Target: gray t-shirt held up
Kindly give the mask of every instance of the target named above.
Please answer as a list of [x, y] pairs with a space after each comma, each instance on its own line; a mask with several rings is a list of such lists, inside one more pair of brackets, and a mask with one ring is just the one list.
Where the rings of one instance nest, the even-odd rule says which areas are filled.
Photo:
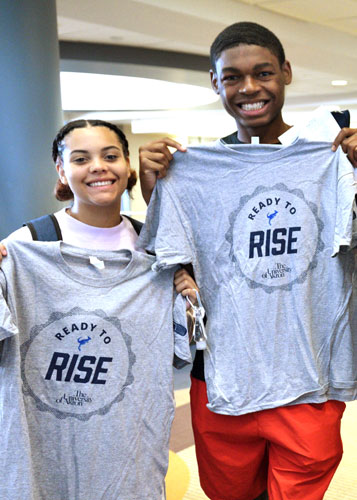
[[342, 152], [332, 153], [330, 144], [298, 140], [289, 146], [267, 145], [240, 145], [229, 147], [218, 142], [213, 145], [189, 148], [187, 153], [176, 153], [166, 178], [158, 182], [149, 207], [147, 223], [139, 239], [140, 246], [155, 252], [157, 256], [156, 269], [162, 269], [178, 263], [192, 263], [207, 315], [208, 349], [204, 353], [205, 371], [209, 403], [208, 408], [217, 413], [236, 415], [292, 404], [318, 402], [334, 399], [348, 401], [357, 398], [357, 332], [351, 332], [353, 255], [348, 249], [353, 245], [353, 209], [356, 190], [352, 167]]
[[167, 468], [169, 434], [174, 412], [173, 389], [174, 321], [178, 341], [174, 352], [182, 359], [188, 362], [190, 357], [185, 320], [185, 301], [180, 295], [175, 298], [173, 287], [174, 268], [158, 273], [150, 270], [155, 258], [141, 252], [125, 250], [110, 252], [79, 249], [59, 242], [52, 243], [8, 241], [8, 253], [0, 272], [0, 351], [0, 405], [1, 409], [0, 458], [0, 499], [8, 500], [162, 500], [164, 493], [164, 479]]

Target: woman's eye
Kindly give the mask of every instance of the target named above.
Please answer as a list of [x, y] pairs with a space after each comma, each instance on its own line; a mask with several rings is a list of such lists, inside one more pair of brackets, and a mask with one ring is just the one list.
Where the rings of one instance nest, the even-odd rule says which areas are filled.
[[81, 164], [85, 162], [86, 162], [87, 159], [84, 157], [79, 157], [72, 160], [72, 161], [77, 164]]
[[114, 161], [117, 160], [118, 156], [114, 154], [109, 154], [111, 155], [106, 155], [106, 159], [110, 161]]

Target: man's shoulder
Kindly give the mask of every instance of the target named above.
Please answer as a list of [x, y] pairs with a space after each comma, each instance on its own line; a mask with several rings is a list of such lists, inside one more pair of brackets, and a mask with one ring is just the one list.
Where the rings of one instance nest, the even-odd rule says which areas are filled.
[[221, 138], [221, 141], [227, 144], [242, 144], [242, 143], [238, 138], [238, 132], [236, 131], [231, 134], [225, 137]]
[[343, 111], [333, 111], [331, 112], [333, 116], [341, 128], [348, 127], [350, 127], [350, 114], [349, 110], [345, 110]]

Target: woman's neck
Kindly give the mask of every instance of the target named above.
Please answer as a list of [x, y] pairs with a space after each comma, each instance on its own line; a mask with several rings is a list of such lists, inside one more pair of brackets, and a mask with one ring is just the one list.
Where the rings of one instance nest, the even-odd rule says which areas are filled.
[[67, 214], [81, 222], [88, 225], [96, 227], [108, 228], [113, 227], [119, 225], [122, 219], [120, 212], [120, 206], [117, 207], [117, 209], [113, 209], [113, 207], [103, 207], [93, 206], [79, 207], [75, 204], [66, 210]]

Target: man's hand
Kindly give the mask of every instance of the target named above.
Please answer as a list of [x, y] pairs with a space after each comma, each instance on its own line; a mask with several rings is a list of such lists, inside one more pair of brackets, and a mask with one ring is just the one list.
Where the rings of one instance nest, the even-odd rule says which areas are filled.
[[332, 151], [336, 151], [339, 145], [340, 145], [343, 151], [347, 156], [352, 165], [356, 168], [357, 166], [357, 129], [353, 128], [348, 128], [346, 127], [341, 129], [341, 130], [333, 142]]
[[140, 170], [140, 177], [141, 189], [144, 200], [148, 204], [157, 179], [165, 177], [173, 156], [169, 149], [171, 147], [182, 152], [186, 152], [186, 148], [172, 139], [166, 137], [156, 141], [151, 142], [139, 148]]

